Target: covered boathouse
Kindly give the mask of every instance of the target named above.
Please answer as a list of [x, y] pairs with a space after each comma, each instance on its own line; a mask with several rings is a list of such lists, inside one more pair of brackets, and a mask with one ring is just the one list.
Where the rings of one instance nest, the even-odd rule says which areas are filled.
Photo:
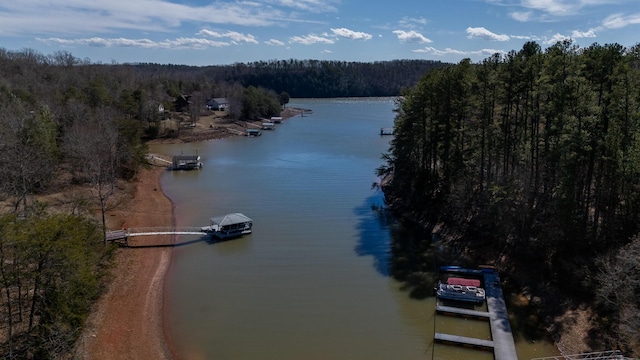
[[180, 155], [176, 156], [173, 156], [172, 163], [172, 170], [189, 170], [198, 169], [202, 168], [201, 158], [197, 155]]
[[201, 231], [212, 234], [218, 238], [223, 239], [238, 237], [252, 232], [252, 219], [241, 213], [230, 213], [225, 215], [211, 218], [209, 226], [202, 227]]

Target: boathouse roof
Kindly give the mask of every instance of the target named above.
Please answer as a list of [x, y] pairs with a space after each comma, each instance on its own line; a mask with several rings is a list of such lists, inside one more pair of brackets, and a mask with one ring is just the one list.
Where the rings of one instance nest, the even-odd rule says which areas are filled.
[[243, 214], [239, 213], [231, 213], [225, 215], [211, 218], [210, 220], [212, 224], [217, 224], [220, 226], [225, 226], [235, 224], [243, 223], [253, 221]]

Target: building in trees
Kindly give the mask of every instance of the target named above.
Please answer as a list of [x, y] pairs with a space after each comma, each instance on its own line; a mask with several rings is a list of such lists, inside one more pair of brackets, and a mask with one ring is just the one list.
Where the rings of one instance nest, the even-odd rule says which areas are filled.
[[191, 95], [180, 95], [174, 100], [175, 110], [176, 112], [180, 112], [189, 111], [189, 107], [191, 103]]
[[207, 101], [207, 108], [210, 110], [225, 111], [229, 105], [229, 101], [225, 98], [213, 98]]

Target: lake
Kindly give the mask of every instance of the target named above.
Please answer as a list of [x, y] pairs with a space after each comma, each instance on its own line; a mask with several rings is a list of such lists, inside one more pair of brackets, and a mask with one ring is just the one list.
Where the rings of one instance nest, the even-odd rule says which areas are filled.
[[[378, 181], [374, 170], [382, 164], [381, 155], [388, 150], [391, 136], [380, 136], [380, 128], [393, 126], [394, 98], [350, 98], [346, 99], [292, 99], [288, 106], [311, 109], [313, 113], [288, 119], [257, 138], [235, 137], [204, 142], [153, 146], [150, 151], [174, 155], [200, 155], [204, 161], [202, 170], [167, 172], [162, 179], [163, 190], [175, 203], [177, 226], [208, 226], [210, 217], [239, 211], [253, 219], [253, 233], [238, 239], [221, 242], [202, 241], [204, 237], [174, 248], [165, 288], [168, 333], [181, 357], [188, 359], [492, 359], [491, 353], [432, 344], [434, 330], [490, 338], [487, 323], [434, 316], [435, 298], [413, 296], [406, 284], [391, 277], [393, 236], [404, 233], [383, 209], [385, 197], [371, 185]], [[552, 344], [518, 339], [518, 353], [530, 357], [556, 354]]]

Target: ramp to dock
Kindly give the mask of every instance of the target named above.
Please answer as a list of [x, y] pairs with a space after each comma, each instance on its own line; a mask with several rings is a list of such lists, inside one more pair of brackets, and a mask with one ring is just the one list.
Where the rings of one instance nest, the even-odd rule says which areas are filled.
[[[106, 232], [105, 237], [107, 242], [115, 242], [128, 247], [174, 246], [190, 242], [177, 242], [174, 235], [188, 235], [205, 236], [208, 234], [199, 227], [148, 227], [144, 228], [133, 228], [110, 231]], [[147, 240], [141, 240], [141, 237], [147, 237]], [[137, 240], [130, 240], [135, 237]]]
[[155, 227], [151, 228], [132, 228], [128, 230], [127, 235], [129, 237], [143, 236], [166, 235], [203, 235], [206, 233], [200, 229], [202, 228], [194, 227]]
[[488, 310], [490, 317], [490, 321], [491, 333], [494, 344], [494, 356], [495, 360], [510, 360], [517, 359], [517, 354], [508, 315], [500, 280], [497, 271], [490, 269], [483, 270], [485, 291]]

